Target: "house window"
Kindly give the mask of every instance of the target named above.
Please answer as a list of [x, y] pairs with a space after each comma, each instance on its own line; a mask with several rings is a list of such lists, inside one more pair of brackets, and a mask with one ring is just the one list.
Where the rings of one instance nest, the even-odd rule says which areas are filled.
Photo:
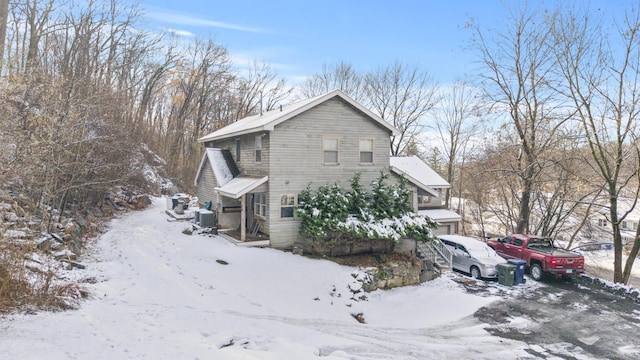
[[258, 193], [254, 194], [254, 215], [262, 217], [266, 217], [267, 205], [267, 198], [266, 193]]
[[240, 162], [241, 146], [241, 139], [237, 138], [239, 139], [235, 139], [235, 142], [236, 162]]
[[262, 148], [262, 135], [256, 135], [255, 138], [255, 162], [260, 163], [262, 160], [261, 156]]
[[286, 194], [285, 195], [281, 195], [281, 218], [292, 218], [295, 216], [296, 200], [296, 195]]
[[359, 143], [360, 159], [360, 163], [363, 164], [372, 164], [373, 162], [373, 139], [360, 139]]
[[622, 229], [628, 229], [628, 228], [627, 224], [628, 225], [627, 221], [623, 221], [622, 224]]
[[338, 157], [339, 149], [339, 139], [336, 137], [327, 137], [323, 139], [323, 162], [326, 166], [326, 164], [338, 164], [339, 156]]
[[598, 226], [604, 227], [607, 226], [607, 220], [605, 219], [598, 219]]
[[419, 205], [423, 205], [430, 204], [432, 199], [431, 196], [424, 196], [420, 195], [419, 197], [418, 195], [418, 203]]

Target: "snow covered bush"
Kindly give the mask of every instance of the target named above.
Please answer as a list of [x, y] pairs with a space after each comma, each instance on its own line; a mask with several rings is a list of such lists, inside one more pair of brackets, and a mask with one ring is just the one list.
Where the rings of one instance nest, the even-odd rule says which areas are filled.
[[372, 192], [366, 192], [360, 182], [360, 174], [351, 179], [351, 191], [348, 192], [338, 185], [324, 185], [313, 191], [308, 187], [300, 196], [300, 205], [298, 209], [298, 216], [302, 220], [301, 229], [301, 234], [317, 242], [338, 242], [346, 240], [383, 239], [398, 241], [402, 238], [410, 238], [424, 241], [432, 239], [432, 229], [437, 228], [437, 223], [430, 219], [412, 212], [410, 192], [406, 186], [406, 181], [403, 177], [398, 184], [385, 184], [388, 175], [382, 172], [380, 177], [371, 184]]

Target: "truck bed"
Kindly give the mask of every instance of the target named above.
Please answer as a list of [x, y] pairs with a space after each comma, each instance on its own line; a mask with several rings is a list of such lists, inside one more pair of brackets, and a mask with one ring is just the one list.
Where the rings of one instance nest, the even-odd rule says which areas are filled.
[[543, 246], [539, 247], [536, 246], [532, 247], [527, 247], [527, 249], [538, 252], [551, 255], [555, 257], [579, 257], [580, 255], [572, 251], [567, 250], [560, 248], [543, 247]]

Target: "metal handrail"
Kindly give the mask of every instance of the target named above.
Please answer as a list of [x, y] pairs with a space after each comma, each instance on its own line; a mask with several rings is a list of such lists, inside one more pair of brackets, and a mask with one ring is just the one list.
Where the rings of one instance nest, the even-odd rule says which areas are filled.
[[435, 250], [433, 250], [424, 242], [417, 241], [417, 247], [420, 251], [423, 257], [425, 257], [433, 263], [437, 262], [436, 261], [436, 254]]
[[436, 238], [435, 238], [430, 242], [432, 246], [442, 257], [442, 258], [446, 260], [450, 268], [452, 265], [452, 253], [449, 249], [440, 239]]
[[423, 249], [422, 252], [424, 256], [430, 256], [429, 260], [431, 260], [434, 264], [436, 261], [436, 256], [439, 255], [445, 260], [450, 268], [452, 267], [452, 252], [438, 239], [436, 238], [431, 241], [427, 242], [418, 242], [417, 244], [418, 248], [424, 249], [424, 248], [432, 250], [427, 252], [430, 254], [427, 254]]

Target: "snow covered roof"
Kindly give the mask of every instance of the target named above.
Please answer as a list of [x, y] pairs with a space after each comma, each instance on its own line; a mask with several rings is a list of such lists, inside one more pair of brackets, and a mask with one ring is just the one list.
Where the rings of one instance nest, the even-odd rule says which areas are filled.
[[268, 176], [259, 178], [243, 176], [239, 176], [240, 172], [229, 151], [217, 148], [206, 148], [199, 168], [194, 181], [197, 187], [197, 181], [205, 165], [209, 165], [213, 171], [218, 186], [214, 189], [224, 196], [236, 199], [260, 186], [268, 181]]
[[390, 170], [395, 173], [403, 176], [412, 183], [417, 186], [428, 192], [434, 196], [439, 196], [438, 192], [433, 189], [449, 188], [450, 184], [420, 159], [416, 156], [410, 156], [406, 157], [390, 157]]
[[217, 148], [205, 148], [205, 151], [196, 175], [194, 180], [194, 184], [197, 185], [197, 181], [205, 164], [209, 164], [212, 169], [218, 185], [222, 186], [230, 181], [240, 173], [229, 151]]
[[427, 209], [425, 210], [419, 210], [417, 214], [427, 216], [433, 220], [439, 222], [453, 222], [462, 221], [462, 216], [453, 211], [446, 209]]
[[285, 106], [284, 107], [266, 112], [261, 115], [255, 115], [244, 118], [212, 133], [197, 139], [200, 143], [263, 131], [273, 131], [275, 126], [304, 112], [322, 103], [335, 97], [338, 97], [352, 106], [391, 132], [395, 136], [399, 135], [398, 130], [363, 106], [338, 89], [334, 91]]
[[221, 194], [221, 195], [235, 199], [239, 198], [243, 195], [255, 189], [268, 181], [268, 176], [260, 178], [245, 177], [241, 176], [233, 179], [224, 185], [214, 189]]

